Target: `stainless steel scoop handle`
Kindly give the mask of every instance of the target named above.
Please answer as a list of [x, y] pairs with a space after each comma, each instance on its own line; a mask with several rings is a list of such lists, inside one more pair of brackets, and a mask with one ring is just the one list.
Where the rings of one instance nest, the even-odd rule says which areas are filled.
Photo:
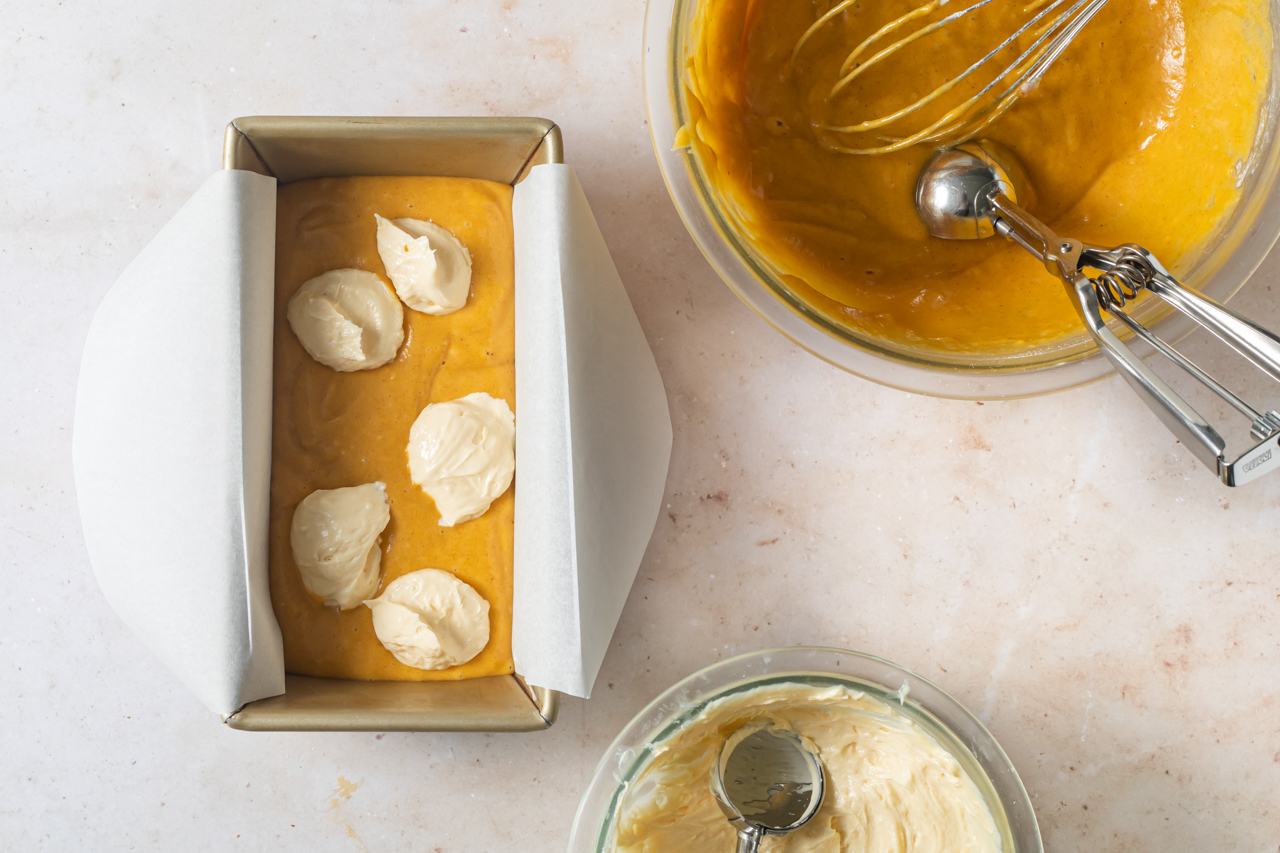
[[1280, 338], [1223, 305], [1183, 285], [1162, 270], [1155, 258], [1151, 257], [1152, 266], [1157, 270], [1147, 288], [1153, 292], [1222, 340], [1276, 380], [1280, 382]]
[[759, 846], [764, 834], [758, 827], [750, 826], [737, 828], [737, 840], [736, 853], [757, 853]]
[[[1228, 486], [1242, 485], [1280, 466], [1280, 413], [1258, 411], [1126, 313], [1122, 306], [1141, 289], [1148, 289], [1219, 337], [1271, 376], [1280, 381], [1280, 338], [1214, 301], [1179, 284], [1149, 251], [1133, 245], [1110, 249], [1092, 246], [1058, 235], [999, 191], [988, 196], [995, 230], [1040, 259], [1065, 285], [1090, 335], [1119, 372], [1170, 431]], [[1226, 440], [1189, 404], [1171, 388], [1109, 329], [1101, 313], [1104, 308], [1140, 337], [1208, 387], [1251, 420], [1251, 432], [1259, 442], [1232, 462], [1225, 457]], [[1098, 269], [1115, 280], [1101, 284], [1086, 273], [1086, 268]]]

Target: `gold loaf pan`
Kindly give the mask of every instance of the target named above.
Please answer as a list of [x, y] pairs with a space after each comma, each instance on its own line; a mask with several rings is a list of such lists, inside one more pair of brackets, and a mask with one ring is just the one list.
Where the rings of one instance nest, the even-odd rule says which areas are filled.
[[[435, 176], [479, 178], [516, 185], [534, 165], [564, 162], [560, 131], [552, 121], [537, 118], [391, 117], [248, 117], [231, 121], [225, 135], [223, 168], [251, 171], [276, 178], [282, 184], [310, 178], [356, 176]], [[464, 731], [519, 732], [547, 729], [556, 720], [559, 692], [528, 685], [518, 675], [489, 677], [450, 682], [366, 682], [289, 675], [284, 694], [248, 703], [224, 721], [232, 728], [249, 731]]]

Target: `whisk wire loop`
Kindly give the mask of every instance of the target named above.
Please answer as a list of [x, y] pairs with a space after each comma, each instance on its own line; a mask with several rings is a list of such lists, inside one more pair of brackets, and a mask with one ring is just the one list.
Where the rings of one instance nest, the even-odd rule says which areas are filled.
[[[855, 133], [878, 128], [914, 113], [946, 94], [978, 70], [1065, 0], [1055, 0], [1052, 4], [1026, 23], [985, 56], [958, 75], [915, 102], [886, 116], [849, 126], [824, 126], [828, 130], [841, 133]], [[1027, 50], [976, 94], [923, 131], [924, 137], [969, 108], [990, 91], [999, 81], [1019, 67], [1028, 54], [1036, 50], [1049, 35], [1046, 31]], [[923, 34], [923, 29], [880, 52], [835, 85], [829, 98], [834, 98], [844, 86], [861, 72], [884, 56], [904, 46], [916, 35]], [[982, 0], [981, 5], [991, 0]], [[1078, 4], [1087, 0], [1077, 0]]]
[[[794, 46], [788, 62], [788, 67], [793, 68], [800, 52], [811, 37], [833, 19], [858, 0], [843, 0], [818, 18], [805, 32]], [[915, 10], [917, 16], [926, 14], [942, 2], [942, 0], [934, 0]]]
[[867, 38], [850, 52], [840, 67], [838, 81], [829, 94], [829, 98], [836, 98], [850, 82], [866, 70], [914, 42], [990, 4], [993, 0], [981, 0], [934, 23], [917, 30], [882, 49], [861, 65], [855, 61], [873, 44], [915, 19], [928, 14], [943, 4], [941, 0], [934, 0], [891, 22]]
[[1034, 89], [1043, 75], [1084, 27], [1108, 0], [1077, 0], [1074, 4], [1058, 22], [1053, 24], [1011, 67], [1019, 67], [1025, 57], [1032, 53], [1051, 33], [1057, 33], [1045, 48], [1030, 59], [1024, 71], [990, 104], [974, 113], [964, 126], [964, 138], [971, 138], [989, 125], [1009, 108], [1025, 92]]
[[[1012, 106], [1019, 96], [1021, 88], [1029, 82], [1049, 48], [1036, 52], [1050, 35], [1052, 30], [1041, 34], [1022, 55], [982, 89], [963, 103], [951, 109], [930, 125], [906, 137], [886, 139], [889, 144], [880, 147], [860, 149], [835, 145], [832, 149], [840, 153], [873, 155], [894, 152], [918, 143], [940, 142], [947, 140], [958, 142], [971, 138], [997, 119]], [[993, 102], [977, 110], [972, 110], [1005, 76], [1022, 66], [1029, 56], [1031, 60], [1027, 68]], [[946, 94], [962, 78], [957, 78], [951, 83], [938, 89], [922, 100], [875, 123], [882, 125], [900, 118], [924, 106], [931, 100]], [[865, 122], [861, 125], [841, 127], [825, 125], [824, 129], [839, 133], [854, 133], [872, 129], [872, 122]], [[1077, 0], [1078, 7], [1090, 0]]]
[[[973, 137], [1005, 113], [1024, 93], [1031, 90], [1084, 26], [1108, 0], [1073, 0], [1064, 10], [1052, 17], [1069, 0], [1033, 0], [1023, 10], [1034, 14], [984, 56], [918, 100], [891, 113], [846, 126], [823, 125], [824, 130], [839, 134], [857, 134], [881, 128], [920, 111], [992, 62], [1019, 39], [1031, 32], [1032, 43], [985, 84], [978, 92], [924, 128], [903, 137], [881, 138], [882, 145], [862, 148], [833, 144], [828, 147], [839, 153], [870, 155], [890, 153], [918, 143], [956, 143]], [[901, 37], [859, 64], [856, 60], [878, 42], [912, 22], [945, 5], [946, 0], [930, 0], [877, 30], [852, 50], [840, 67], [839, 77], [827, 97], [828, 102], [840, 96], [859, 75], [926, 36], [988, 5], [993, 0], [978, 0], [963, 9]], [[815, 21], [797, 43], [790, 58], [791, 66], [811, 36], [856, 1], [844, 0]], [[1007, 85], [994, 96], [990, 94], [1008, 80]]]

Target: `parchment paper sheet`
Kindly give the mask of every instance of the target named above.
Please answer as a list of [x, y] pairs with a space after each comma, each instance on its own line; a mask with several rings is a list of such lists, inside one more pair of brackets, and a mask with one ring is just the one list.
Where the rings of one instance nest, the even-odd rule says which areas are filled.
[[517, 671], [532, 683], [582, 697], [588, 697], [660, 511], [672, 443], [672, 429], [664, 389], [653, 357], [573, 169], [565, 165], [537, 165], [515, 191], [514, 214], [516, 241], [517, 466], [513, 648]]
[[120, 276], [95, 313], [82, 357], [73, 436], [73, 458], [80, 513], [91, 563], [104, 594], [118, 614], [209, 708], [225, 716], [249, 701], [284, 692], [282, 645], [267, 586], [267, 532], [270, 462], [271, 382], [276, 180], [240, 170], [215, 173]]

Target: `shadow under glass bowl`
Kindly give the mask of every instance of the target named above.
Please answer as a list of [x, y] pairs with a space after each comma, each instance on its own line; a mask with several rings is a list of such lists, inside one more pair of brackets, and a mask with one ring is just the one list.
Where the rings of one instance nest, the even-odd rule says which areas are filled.
[[[867, 334], [833, 319], [791, 288], [766, 257], [760, 255], [725, 212], [719, 196], [691, 148], [673, 148], [677, 130], [685, 124], [688, 114], [683, 83], [685, 41], [691, 19], [704, 0], [647, 0], [642, 71], [652, 140], [665, 184], [686, 227], [714, 269], [742, 300], [778, 331], [809, 352], [838, 367], [881, 384], [921, 394], [966, 399], [1002, 399], [1040, 395], [1079, 386], [1108, 376], [1114, 369], [1086, 334], [1038, 350], [989, 356], [956, 355], [911, 347]], [[1242, 197], [1234, 212], [1181, 281], [1223, 303], [1237, 292], [1262, 262], [1280, 235], [1280, 195], [1275, 182], [1280, 169], [1280, 74], [1280, 0], [1271, 0], [1273, 51], [1264, 118], [1242, 184]], [[1151, 298], [1139, 304], [1133, 314], [1166, 340], [1175, 343], [1195, 328], [1193, 322]], [[1129, 339], [1128, 343], [1141, 358], [1153, 354], [1150, 345]]]
[[847, 650], [819, 647], [790, 647], [745, 654], [713, 664], [681, 680], [654, 699], [625, 726], [601, 758], [579, 804], [570, 836], [568, 853], [609, 853], [616, 821], [630, 783], [646, 765], [650, 746], [673, 734], [713, 700], [761, 686], [781, 682], [849, 686], [883, 701], [898, 703], [902, 685], [908, 686], [899, 710], [936, 739], [960, 763], [982, 793], [1001, 835], [1003, 853], [1043, 853], [1042, 841], [1030, 799], [1011, 762], [989, 731], [962, 705], [931, 681], [879, 657]]

